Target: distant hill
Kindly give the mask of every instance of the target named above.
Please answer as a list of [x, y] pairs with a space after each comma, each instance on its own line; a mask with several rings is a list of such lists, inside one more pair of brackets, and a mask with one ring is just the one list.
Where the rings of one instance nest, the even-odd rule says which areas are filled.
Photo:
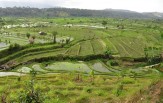
[[154, 17], [163, 18], [163, 13], [155, 12], [151, 12], [149, 13], [144, 13], [142, 14], [146, 15], [150, 17]]
[[103, 10], [95, 10], [79, 9], [61, 8], [45, 8], [41, 9], [37, 8], [21, 7], [15, 7], [11, 8], [10, 7], [6, 8], [0, 8], [0, 16], [3, 17], [49, 17], [47, 18], [54, 17], [103, 17], [120, 18], [148, 18], [163, 19], [163, 13], [140, 13], [132, 11], [126, 10], [107, 9]]

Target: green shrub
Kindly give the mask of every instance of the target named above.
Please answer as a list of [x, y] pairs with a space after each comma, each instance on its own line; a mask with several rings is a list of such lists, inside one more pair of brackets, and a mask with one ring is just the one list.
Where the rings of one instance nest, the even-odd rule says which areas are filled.
[[134, 84], [136, 82], [131, 78], [127, 78], [129, 77], [125, 78], [124, 78], [121, 83], [124, 84]]
[[113, 66], [118, 66], [120, 64], [116, 61], [112, 61], [114, 60], [110, 61], [110, 65]]
[[84, 90], [84, 91], [88, 93], [92, 93], [93, 89], [90, 87], [86, 87], [82, 89]]
[[27, 85], [26, 89], [23, 91], [22, 90], [19, 96], [19, 102], [22, 103], [42, 103], [44, 99], [44, 98], [42, 94], [40, 89], [39, 88], [35, 89], [34, 87], [35, 83], [35, 78], [37, 73], [33, 70], [33, 71], [30, 72], [31, 78], [31, 79]]
[[8, 51], [9, 53], [13, 53], [14, 52], [22, 49], [22, 47], [18, 44], [14, 43], [16, 44], [11, 44], [8, 49]]
[[101, 90], [99, 90], [95, 92], [98, 96], [104, 96], [105, 95], [105, 91]]
[[81, 97], [77, 98], [75, 102], [78, 103], [89, 103], [90, 101], [88, 96], [82, 96], [84, 95], [80, 96]]
[[123, 84], [119, 84], [121, 85], [118, 85], [116, 93], [116, 96], [120, 96], [121, 92], [122, 94], [123, 88]]

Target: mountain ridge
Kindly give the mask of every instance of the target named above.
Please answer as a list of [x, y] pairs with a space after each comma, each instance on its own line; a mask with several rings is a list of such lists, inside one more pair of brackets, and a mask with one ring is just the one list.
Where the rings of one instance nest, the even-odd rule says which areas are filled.
[[101, 17], [118, 18], [134, 18], [151, 19], [163, 19], [163, 13], [157, 12], [144, 12], [142, 13], [134, 11], [119, 9], [113, 9], [95, 10], [86, 9], [68, 8], [61, 7], [45, 8], [40, 8], [22, 7], [10, 7], [2, 8], [1, 6], [0, 11], [0, 17], [33, 17]]

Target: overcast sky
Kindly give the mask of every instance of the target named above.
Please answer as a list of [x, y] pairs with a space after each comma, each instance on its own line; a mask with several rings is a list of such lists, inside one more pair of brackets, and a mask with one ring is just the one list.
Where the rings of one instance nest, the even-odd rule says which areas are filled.
[[108, 8], [117, 9], [123, 9], [135, 11], [140, 12], [163, 12], [163, 0], [0, 0], [0, 7], [3, 7], [24, 6], [43, 8], [58, 7], [78, 8], [87, 9], [104, 9]]

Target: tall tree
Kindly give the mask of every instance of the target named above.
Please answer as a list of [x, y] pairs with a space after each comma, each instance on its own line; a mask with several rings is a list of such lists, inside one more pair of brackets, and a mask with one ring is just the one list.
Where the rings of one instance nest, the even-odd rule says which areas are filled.
[[53, 43], [56, 43], [56, 35], [59, 33], [55, 31], [52, 32], [53, 38]]

